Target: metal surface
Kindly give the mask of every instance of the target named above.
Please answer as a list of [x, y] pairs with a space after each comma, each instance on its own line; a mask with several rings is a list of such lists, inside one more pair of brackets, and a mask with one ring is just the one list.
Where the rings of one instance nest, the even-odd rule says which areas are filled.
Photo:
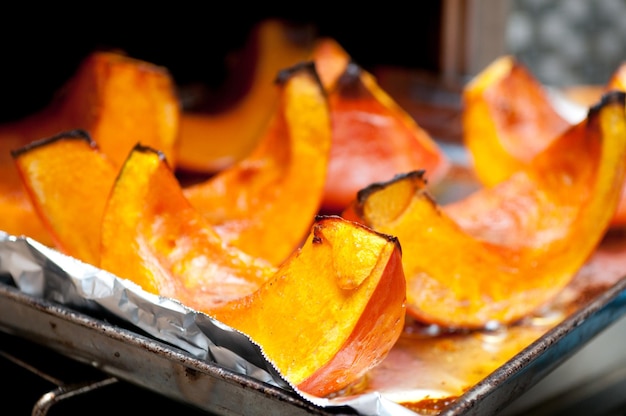
[[615, 285], [526, 348], [481, 382], [476, 385], [454, 403], [442, 411], [441, 415], [449, 416], [456, 415], [494, 415], [499, 413], [580, 349], [588, 342], [620, 318], [626, 314], [626, 278], [623, 278]]
[[91, 382], [83, 384], [57, 387], [56, 389], [45, 394], [38, 400], [33, 409], [32, 416], [43, 416], [47, 415], [49, 410], [57, 403], [102, 387], [117, 382], [117, 379], [112, 376], [101, 381], [95, 382]]
[[124, 328], [80, 313], [63, 306], [23, 294], [17, 289], [6, 284], [0, 284], [0, 330], [46, 346], [62, 354], [81, 362], [87, 363], [104, 372], [121, 379], [214, 414], [283, 415], [338, 414], [317, 407], [286, 391], [225, 370], [212, 364], [196, 359], [183, 351]]
[[[102, 319], [97, 319], [62, 306], [24, 294], [8, 284], [0, 284], [0, 330], [46, 346], [80, 362], [86, 363], [113, 376], [213, 414], [285, 415], [312, 414], [343, 414], [336, 409], [319, 408], [286, 391], [231, 372], [193, 357], [183, 351]], [[441, 412], [441, 415], [485, 415], [498, 414], [511, 403], [561, 364], [595, 336], [626, 313], [626, 278], [621, 281], [524, 350]], [[349, 409], [345, 409], [345, 413], [354, 413]]]

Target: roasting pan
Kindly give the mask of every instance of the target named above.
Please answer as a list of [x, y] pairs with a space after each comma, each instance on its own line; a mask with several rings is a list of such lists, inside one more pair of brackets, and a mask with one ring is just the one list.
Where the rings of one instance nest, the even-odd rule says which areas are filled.
[[118, 321], [114, 323], [103, 317], [99, 319], [60, 304], [25, 294], [5, 279], [0, 285], [0, 330], [48, 347], [68, 357], [93, 366], [104, 372], [155, 392], [214, 414], [238, 414], [263, 415], [272, 414], [281, 415], [330, 414], [286, 390], [272, 386], [197, 358], [185, 351], [134, 330], [130, 330]]
[[[0, 330], [48, 347], [70, 358], [83, 362], [120, 379], [213, 414], [287, 415], [308, 414], [381, 414], [421, 414], [398, 405], [377, 392], [325, 400], [316, 400], [296, 392], [266, 363], [256, 349], [214, 323], [202, 314], [191, 313], [174, 301], [147, 296], [134, 301], [130, 292], [111, 297], [107, 290], [117, 291], [128, 282], [56, 252], [28, 238], [16, 237], [0, 232]], [[595, 256], [568, 288], [578, 300], [572, 313], [502, 364], [464, 393], [441, 409], [440, 415], [496, 415], [626, 313], [626, 234], [608, 235]], [[182, 313], [162, 323], [154, 307], [170, 311], [182, 308]], [[194, 331], [196, 326], [218, 338], [215, 344], [207, 345]], [[82, 292], [91, 294], [83, 298]]]
[[[146, 293], [133, 283], [64, 255], [29, 238], [9, 235], [0, 231], [0, 331], [35, 342], [80, 362], [86, 363], [110, 375], [211, 414], [284, 415], [312, 414], [403, 415], [498, 415], [602, 332], [626, 314], [626, 230], [609, 232], [593, 255], [555, 302], [560, 317], [538, 327], [540, 332], [518, 332], [516, 327], [503, 336], [497, 331], [471, 335], [456, 334], [433, 337], [443, 341], [414, 368], [402, 362], [414, 351], [406, 348], [412, 341], [397, 344], [384, 362], [372, 371], [372, 377], [389, 380], [383, 388], [325, 399], [311, 397], [290, 386], [265, 358], [259, 347], [241, 334], [175, 301]], [[477, 372], [468, 362], [485, 361], [491, 365], [459, 394], [438, 403], [437, 412], [396, 404], [420, 401], [415, 397], [437, 399], [437, 393], [429, 390], [420, 378], [439, 377], [454, 385], [456, 372], [465, 365], [467, 372]], [[475, 188], [475, 179], [468, 174], [466, 155], [460, 145], [442, 143], [444, 150], [453, 158], [455, 170], [436, 196], [439, 201], [459, 197]], [[498, 355], [482, 347], [476, 348], [476, 340], [504, 337], [512, 344], [510, 355]], [[406, 392], [401, 384], [412, 378], [420, 388]], [[546, 320], [554, 312], [549, 310], [528, 319]]]
[[[120, 379], [212, 414], [237, 415], [409, 415], [420, 414], [403, 407], [395, 406], [381, 393], [376, 392], [331, 400], [317, 400], [295, 392], [263, 358], [257, 348], [204, 316], [189, 311], [175, 302], [142, 294], [120, 279], [64, 256], [29, 239], [5, 234], [0, 229], [0, 331], [37, 343]], [[567, 295], [579, 299], [565, 317], [500, 364], [457, 398], [442, 407], [438, 415], [497, 415], [626, 314], [626, 235], [608, 236], [597, 256], [582, 270], [567, 290]], [[434, 112], [413, 113], [419, 123], [442, 138], [458, 142], [459, 128], [456, 94], [452, 111], [436, 113], [452, 116], [443, 120], [434, 116]], [[57, 64], [49, 67], [50, 71], [69, 59], [58, 59], [59, 48], [41, 48], [42, 39], [37, 39], [38, 49], [20, 46], [21, 58], [42, 61], [40, 51], [54, 50]], [[395, 77], [380, 77], [382, 88], [395, 96], [409, 111], [411, 102], [401, 99], [407, 89], [402, 85], [402, 95], [382, 82]], [[12, 81], [16, 91], [12, 106], [21, 99], [32, 105], [32, 96], [23, 94], [22, 84]], [[204, 38], [207, 26], [196, 24], [197, 38]], [[151, 35], [166, 34], [171, 41], [171, 31], [153, 31]], [[24, 78], [30, 81], [43, 78], [38, 73]], [[450, 146], [446, 151], [456, 153], [460, 147]], [[205, 332], [218, 338], [207, 342]], [[433, 101], [432, 91], [426, 90], [428, 100]], [[185, 23], [185, 37], [192, 25]], [[162, 316], [172, 317], [172, 321], [160, 320]], [[58, 79], [65, 79], [68, 74], [62, 73]], [[133, 21], [133, 34], [138, 29]], [[30, 65], [38, 72], [39, 65]], [[438, 132], [443, 125], [446, 132]], [[88, 31], [82, 34], [96, 36]]]
[[[626, 230], [609, 232], [597, 250], [555, 302], [559, 317], [539, 326], [538, 332], [518, 332], [515, 327], [507, 334], [483, 333], [466, 342], [473, 335], [453, 334], [433, 337], [444, 340], [415, 367], [402, 362], [415, 351], [405, 347], [413, 342], [399, 342], [382, 364], [372, 371], [372, 377], [389, 380], [382, 388], [326, 399], [311, 397], [290, 386], [265, 358], [259, 347], [241, 334], [171, 299], [165, 299], [145, 292], [135, 284], [62, 254], [28, 238], [9, 235], [0, 230], [0, 331], [32, 341], [123, 380], [211, 414], [284, 415], [314, 414], [401, 415], [498, 415], [626, 313]], [[452, 173], [434, 197], [441, 202], [459, 198], [477, 188], [476, 181], [469, 173], [467, 155], [456, 139], [439, 143], [454, 162]], [[465, 365], [467, 371], [480, 374], [460, 394], [445, 398], [430, 390], [419, 378], [439, 377], [454, 385], [457, 370]], [[473, 341], [504, 337], [512, 346], [510, 355], [492, 354]], [[396, 404], [442, 397], [436, 411]], [[478, 372], [467, 362], [484, 360], [491, 366]], [[554, 312], [549, 310], [528, 318], [544, 320]], [[403, 382], [414, 379], [418, 388], [404, 390]]]

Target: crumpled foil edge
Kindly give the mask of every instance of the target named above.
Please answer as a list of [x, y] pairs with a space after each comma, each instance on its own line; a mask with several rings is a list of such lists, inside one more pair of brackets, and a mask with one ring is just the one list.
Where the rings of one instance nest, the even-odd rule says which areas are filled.
[[287, 382], [266, 358], [261, 348], [245, 335], [201, 312], [193, 310], [174, 299], [158, 296], [145, 291], [135, 283], [61, 253], [30, 238], [14, 236], [0, 230], [0, 273], [9, 273], [19, 290], [29, 295], [59, 303], [65, 306], [95, 311], [102, 309], [139, 328], [158, 340], [172, 344], [199, 359], [214, 363], [235, 373], [245, 375], [262, 382], [294, 392], [311, 403], [324, 408], [351, 407], [361, 414], [374, 416], [415, 415], [412, 411], [376, 393], [370, 393], [348, 397], [320, 398], [302, 392]]

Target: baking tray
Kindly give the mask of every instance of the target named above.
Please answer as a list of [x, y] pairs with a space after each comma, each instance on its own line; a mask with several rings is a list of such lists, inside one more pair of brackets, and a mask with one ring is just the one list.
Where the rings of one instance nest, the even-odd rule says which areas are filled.
[[536, 384], [570, 358], [596, 336], [608, 328], [626, 313], [626, 278], [622, 278], [619, 282], [593, 300], [534, 342], [469, 390], [455, 402], [442, 411], [440, 415], [497, 415]]
[[[147, 333], [104, 309], [85, 307], [74, 303], [72, 308], [46, 296], [34, 296], [16, 288], [13, 278], [20, 273], [22, 279], [35, 269], [34, 262], [44, 261], [45, 273], [60, 274], [55, 262], [46, 257], [54, 250], [39, 252], [40, 245], [29, 239], [12, 237], [4, 241], [28, 249], [26, 258], [19, 258], [19, 251], [9, 253], [0, 243], [0, 330], [48, 347], [70, 358], [89, 364], [110, 375], [213, 414], [287, 415], [310, 414], [379, 414], [377, 395], [365, 396], [366, 405], [354, 406], [359, 397], [343, 406], [339, 402], [321, 406], [289, 389], [274, 385], [202, 358], [152, 334]], [[570, 297], [585, 298], [571, 314], [497, 368], [455, 400], [448, 403], [438, 414], [443, 415], [496, 415], [626, 313], [626, 278], [621, 275], [626, 257], [626, 236], [620, 233], [607, 237], [598, 251], [568, 288]], [[381, 414], [395, 414], [383, 410]]]
[[68, 357], [87, 364], [118, 378], [213, 414], [286, 415], [356, 414], [348, 409], [336, 409], [332, 412], [316, 406], [288, 391], [227, 370], [212, 363], [198, 359], [187, 352], [126, 327], [113, 316], [96, 318], [51, 301], [28, 295], [11, 285], [7, 278], [0, 285], [0, 330], [45, 346]]

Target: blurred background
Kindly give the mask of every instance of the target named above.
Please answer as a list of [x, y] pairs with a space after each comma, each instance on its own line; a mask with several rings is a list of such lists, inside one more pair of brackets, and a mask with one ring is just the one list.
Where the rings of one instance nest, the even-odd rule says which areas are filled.
[[[524, 62], [543, 83], [556, 86], [603, 84], [622, 61], [626, 59], [626, 1], [622, 0], [508, 0], [504, 1], [490, 0], [444, 0], [442, 12], [444, 19], [444, 49], [443, 70], [453, 71], [461, 75], [473, 75], [498, 55], [505, 53], [514, 55]], [[455, 19], [463, 23], [457, 25], [451, 24]], [[445, 53], [453, 55], [446, 60]], [[462, 40], [454, 41], [455, 35]]]
[[363, 67], [393, 66], [427, 71], [450, 79], [465, 80], [478, 72], [499, 55], [511, 52], [523, 61], [543, 83], [560, 86], [604, 83], [622, 60], [626, 60], [626, 0], [432, 0], [427, 2], [415, 2], [409, 7], [393, 6], [372, 8], [359, 4], [340, 9], [317, 3], [302, 5], [280, 5], [269, 2], [242, 6], [234, 2], [195, 4], [175, 3], [162, 8], [148, 7], [131, 13], [128, 9], [102, 5], [97, 9], [74, 6], [66, 10], [56, 4], [48, 9], [44, 6], [3, 15], [6, 24], [0, 25], [0, 51], [3, 57], [0, 69], [0, 85], [4, 101], [0, 107], [0, 121], [19, 117], [45, 105], [53, 94], [74, 72], [81, 59], [96, 48], [122, 49], [132, 56], [166, 66], [180, 85], [202, 82], [211, 86], [218, 85], [228, 73], [228, 56], [243, 45], [253, 25], [266, 18], [275, 17], [314, 25], [319, 34], [334, 37]]
[[522, 59], [544, 83], [557, 86], [591, 84], [603, 84], [622, 61], [626, 60], [626, 0], [598, 0], [594, 1], [578, 0], [557, 1], [541, 0], [509, 0], [510, 5], [508, 10], [505, 42], [506, 50]]

